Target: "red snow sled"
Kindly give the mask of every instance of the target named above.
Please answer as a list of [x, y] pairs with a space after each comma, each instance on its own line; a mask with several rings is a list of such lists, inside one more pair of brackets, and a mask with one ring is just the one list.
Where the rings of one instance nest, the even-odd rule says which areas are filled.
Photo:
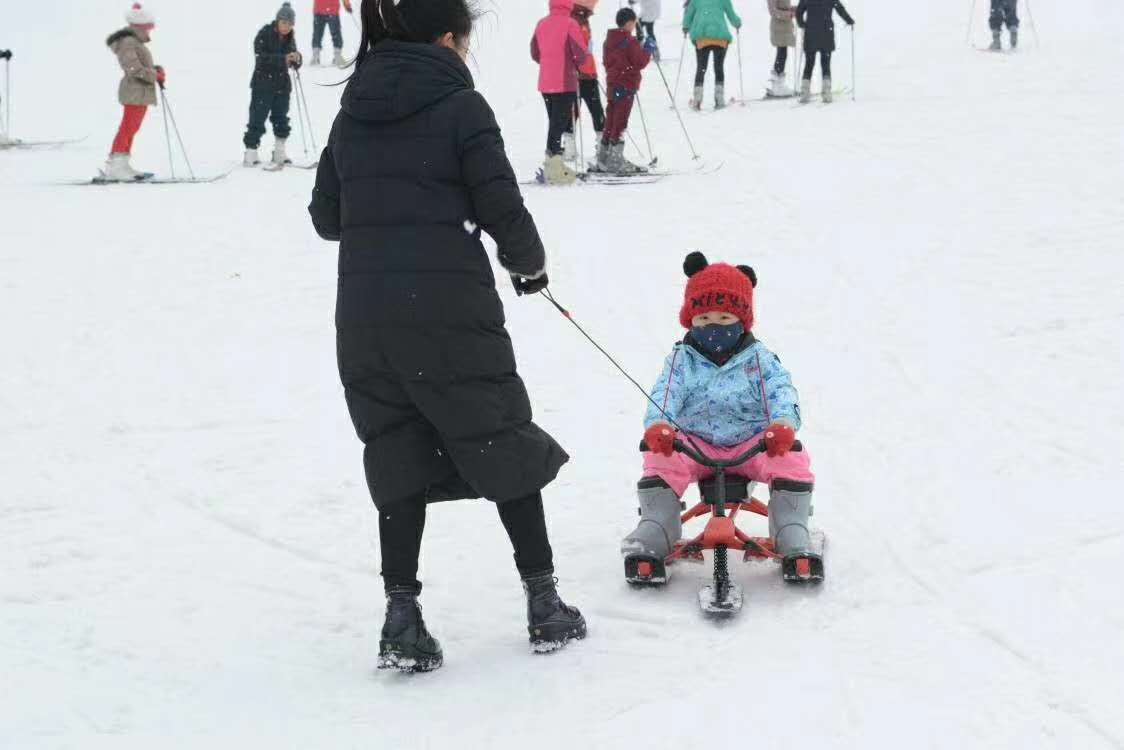
[[[823, 552], [825, 538], [821, 532], [812, 532], [812, 552], [805, 556], [786, 559], [775, 551], [772, 537], [751, 537], [736, 525], [737, 517], [742, 511], [768, 517], [768, 505], [751, 496], [752, 482], [742, 477], [727, 477], [727, 471], [766, 451], [765, 441], [760, 441], [743, 454], [728, 461], [712, 460], [677, 438], [673, 449], [714, 470], [716, 476], [699, 482], [701, 501], [681, 515], [683, 523], [709, 515], [704, 530], [693, 538], [678, 541], [665, 561], [626, 560], [626, 579], [633, 585], [659, 585], [668, 581], [665, 566], [680, 561], [704, 563], [704, 551], [713, 550], [714, 580], [699, 591], [699, 602], [704, 611], [714, 614], [733, 614], [741, 609], [742, 593], [739, 585], [730, 580], [728, 565], [729, 551], [742, 552], [744, 561], [762, 559], [780, 562], [784, 580], [791, 583], [819, 583], [825, 579]], [[802, 450], [798, 440], [792, 449]], [[647, 445], [641, 442], [641, 451], [648, 451]]]

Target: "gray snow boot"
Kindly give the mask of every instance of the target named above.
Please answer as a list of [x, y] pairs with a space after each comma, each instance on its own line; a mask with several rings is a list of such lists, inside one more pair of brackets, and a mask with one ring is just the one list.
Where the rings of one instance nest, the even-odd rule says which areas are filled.
[[768, 514], [770, 535], [774, 542], [774, 549], [782, 558], [782, 575], [786, 581], [818, 581], [823, 579], [823, 561], [819, 551], [815, 550], [809, 530], [809, 518], [812, 512], [812, 484], [785, 480], [775, 480], [771, 488]]
[[822, 78], [822, 90], [821, 95], [823, 103], [832, 103], [833, 99], [832, 80], [829, 78]]
[[995, 51], [1002, 51], [1001, 34], [1001, 30], [993, 30], [992, 34], [993, 38], [992, 42], [988, 50]]
[[727, 106], [727, 102], [724, 91], [724, 84], [717, 84], [715, 87], [715, 109], [723, 109]]
[[624, 151], [625, 145], [623, 141], [612, 145], [613, 162], [616, 166], [616, 173], [624, 175], [633, 175], [645, 173], [646, 169], [629, 161], [624, 155]]
[[567, 605], [561, 600], [556, 588], [557, 580], [552, 571], [541, 574], [524, 576], [522, 580], [527, 599], [527, 609], [528, 629], [532, 651], [539, 653], [548, 653], [563, 648], [570, 640], [579, 640], [586, 637], [587, 627], [584, 618], [578, 609]]
[[312, 56], [311, 58], [310, 65], [315, 67], [321, 65], [321, 48], [313, 48]]
[[808, 104], [811, 100], [811, 81], [807, 79], [802, 80], [799, 102], [802, 104]]
[[1018, 28], [1012, 28], [1009, 30], [1010, 36], [1010, 46], [1012, 50], [1017, 49], [1018, 43], [1018, 35], [1019, 33]]
[[438, 669], [443, 665], [443, 655], [439, 642], [428, 633], [417, 600], [421, 585], [416, 587], [408, 586], [389, 587], [386, 592], [387, 602], [385, 621], [381, 632], [378, 669], [394, 669], [404, 672], [426, 672]]
[[612, 162], [612, 149], [610, 144], [607, 144], [602, 141], [598, 141], [595, 159], [595, 163], [598, 171], [608, 173], [613, 171]]
[[689, 103], [689, 107], [695, 111], [699, 111], [701, 110], [704, 93], [704, 86], [694, 86], [692, 98]]
[[665, 562], [675, 543], [679, 541], [682, 534], [681, 505], [678, 495], [662, 480], [655, 477], [642, 480], [638, 486], [638, 495], [640, 520], [636, 529], [622, 540], [621, 550], [624, 560], [626, 581], [635, 584], [665, 584], [668, 579]]

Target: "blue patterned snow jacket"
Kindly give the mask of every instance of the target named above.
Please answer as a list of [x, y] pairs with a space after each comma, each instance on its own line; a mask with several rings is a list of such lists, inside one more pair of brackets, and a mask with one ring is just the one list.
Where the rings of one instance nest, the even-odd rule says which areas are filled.
[[[792, 384], [789, 372], [782, 366], [779, 358], [760, 342], [750, 338], [748, 344], [723, 365], [717, 365], [687, 342], [677, 344], [667, 359], [662, 373], [651, 392], [651, 397], [687, 432], [715, 446], [730, 447], [744, 443], [764, 431], [767, 426], [778, 421], [787, 423], [797, 430], [802, 426], [797, 391]], [[645, 420], [645, 428], [669, 420], [650, 403]]]

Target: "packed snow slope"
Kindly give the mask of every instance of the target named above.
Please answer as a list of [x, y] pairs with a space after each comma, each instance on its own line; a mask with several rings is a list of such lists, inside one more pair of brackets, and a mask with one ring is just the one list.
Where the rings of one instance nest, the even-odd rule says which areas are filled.
[[[707, 569], [681, 567], [666, 591], [631, 591], [623, 582], [617, 542], [633, 525], [643, 399], [541, 298], [518, 299], [501, 283], [520, 364], [541, 421], [574, 456], [546, 497], [562, 592], [589, 617], [590, 638], [548, 658], [528, 654], [521, 590], [501, 526], [487, 502], [433, 507], [423, 550], [424, 613], [447, 653], [443, 671], [413, 678], [374, 671], [382, 604], [376, 523], [334, 365], [335, 248], [315, 237], [305, 214], [313, 173], [236, 171], [217, 185], [73, 188], [102, 162], [118, 120], [116, 63], [103, 44], [124, 11], [118, 0], [2, 4], [0, 46], [13, 48], [14, 136], [89, 138], [67, 149], [0, 153], [0, 478], [0, 669], [5, 687], [0, 748], [662, 748], [720, 746], [839, 748], [1124, 748], [1119, 666], [1124, 656], [1121, 406], [1124, 239], [1118, 2], [1086, 10], [1035, 0], [1039, 48], [1024, 12], [1023, 50], [1014, 55], [983, 55], [964, 42], [969, 2], [854, 0], [859, 92], [828, 107], [756, 102], [718, 114], [683, 114], [698, 151], [721, 171], [632, 187], [528, 188], [526, 196], [549, 248], [554, 293], [642, 382], [651, 382], [675, 338], [685, 251], [754, 265], [760, 276], [757, 331], [795, 373], [818, 477], [816, 523], [830, 536], [829, 579], [818, 591], [783, 588], [772, 565], [737, 566], [748, 600], [738, 619], [718, 625], [700, 616], [694, 594]], [[240, 156], [255, 31], [276, 12], [273, 0], [161, 4], [152, 51], [169, 72], [169, 96], [197, 173], [226, 171]], [[545, 120], [526, 41], [544, 2], [495, 1], [474, 39], [474, 73], [501, 120], [512, 159], [528, 178], [541, 157]], [[687, 169], [692, 161], [655, 71], [646, 74], [641, 102], [661, 165]], [[764, 2], [740, 0], [746, 94], [759, 95], [771, 59]], [[305, 69], [304, 82], [321, 142], [338, 107], [337, 72]], [[152, 111], [137, 144], [136, 165], [166, 172], [160, 110]], [[679, 57], [675, 7], [659, 26], [667, 58]], [[841, 25], [836, 83], [850, 85], [850, 36]], [[300, 0], [298, 34], [307, 53], [311, 2]], [[986, 44], [984, 1], [978, 4], [973, 43]], [[604, 0], [594, 28], [600, 38], [616, 1]], [[737, 55], [731, 54], [728, 89], [738, 94]]]

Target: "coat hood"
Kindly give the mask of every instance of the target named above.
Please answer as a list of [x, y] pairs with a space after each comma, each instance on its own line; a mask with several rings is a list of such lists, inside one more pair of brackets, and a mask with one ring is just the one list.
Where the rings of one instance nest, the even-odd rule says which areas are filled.
[[132, 37], [143, 44], [144, 41], [132, 28], [126, 27], [115, 32], [108, 37], [106, 41], [106, 45], [111, 48], [118, 42], [128, 37]]
[[433, 44], [410, 43], [387, 40], [377, 45], [348, 83], [341, 102], [343, 111], [359, 120], [379, 122], [390, 122], [404, 119], [462, 90], [474, 88], [472, 76], [465, 64], [452, 50]]
[[570, 15], [574, 7], [574, 0], [550, 0], [549, 8], [552, 15]]

